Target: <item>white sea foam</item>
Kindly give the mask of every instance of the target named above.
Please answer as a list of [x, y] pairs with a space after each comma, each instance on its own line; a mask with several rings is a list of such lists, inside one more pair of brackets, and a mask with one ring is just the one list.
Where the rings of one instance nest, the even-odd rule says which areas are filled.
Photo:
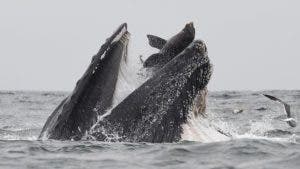
[[[195, 117], [194, 113], [190, 113], [187, 123], [183, 125], [183, 129], [182, 140], [195, 141], [206, 143], [212, 142], [225, 141], [235, 139], [263, 139], [272, 141], [295, 142], [300, 138], [295, 134], [284, 136], [272, 136], [266, 135], [269, 131], [273, 131], [279, 128], [275, 126], [281, 121], [274, 122], [274, 116], [266, 114], [260, 119], [248, 119], [250, 126], [244, 126], [244, 127], [235, 125], [232, 123], [228, 123], [228, 121], [217, 116], [213, 111], [208, 112], [206, 117], [200, 116]], [[236, 114], [231, 114], [231, 116], [236, 116]], [[244, 132], [241, 132], [241, 127], [242, 127]], [[246, 127], [249, 130], [245, 130]]]
[[200, 115], [196, 117], [194, 114], [195, 113], [190, 113], [190, 115], [186, 124], [183, 125], [183, 129], [182, 140], [192, 141], [196, 141], [206, 143], [210, 142], [225, 141], [230, 140], [230, 137], [220, 133], [216, 127], [206, 118]]
[[4, 136], [0, 139], [5, 140], [37, 140], [38, 138], [38, 136], [26, 136], [12, 135], [6, 135]]

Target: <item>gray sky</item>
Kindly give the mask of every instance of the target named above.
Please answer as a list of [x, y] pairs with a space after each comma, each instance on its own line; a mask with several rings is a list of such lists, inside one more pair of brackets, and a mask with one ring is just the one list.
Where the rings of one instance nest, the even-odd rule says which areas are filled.
[[207, 43], [209, 55], [214, 65], [214, 73], [209, 85], [210, 90], [251, 90], [274, 89], [299, 89], [300, 58], [300, 1], [294, 0], [251, 0], [247, 1], [239, 0], [209, 0], [205, 1], [197, 0], [184, 0], [180, 1], [172, 0], [118, 0], [101, 1], [53, 0], [49, 1], [35, 0], [0, 0], [0, 90], [72, 90], [76, 82], [84, 72], [90, 62], [91, 58], [98, 50], [101, 45], [117, 26], [123, 22], [127, 22], [132, 36], [130, 57], [137, 57], [140, 53], [147, 57], [153, 52], [147, 44], [146, 34], [150, 33], [167, 38], [180, 31], [187, 22], [193, 21], [196, 28], [196, 36]]

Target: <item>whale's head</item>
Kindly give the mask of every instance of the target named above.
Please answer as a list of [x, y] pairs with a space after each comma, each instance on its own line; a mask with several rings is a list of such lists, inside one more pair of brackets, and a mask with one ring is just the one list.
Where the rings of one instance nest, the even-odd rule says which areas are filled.
[[197, 55], [199, 57], [207, 57], [207, 48], [205, 42], [202, 40], [196, 40], [189, 46], [190, 50], [191, 50], [196, 53], [194, 54]]
[[[191, 109], [196, 115], [204, 113], [206, 107], [206, 103], [207, 89], [206, 87], [212, 75], [213, 67], [208, 56], [207, 47], [204, 41], [200, 40], [195, 40], [181, 53], [177, 56], [171, 61], [167, 65], [168, 69], [173, 72], [168, 74], [173, 76], [173, 81], [175, 81], [174, 86], [170, 85], [169, 88], [174, 88], [175, 93], [181, 93], [180, 97], [174, 98], [175, 99], [180, 99], [185, 101], [182, 107], [185, 107], [184, 116], [186, 117], [190, 115], [188, 109]], [[179, 88], [176, 86], [181, 86]]]
[[198, 60], [197, 62], [199, 63], [196, 68], [194, 72], [192, 72], [192, 81], [194, 78], [194, 83], [196, 90], [194, 93], [196, 94], [191, 105], [191, 112], [194, 114], [192, 115], [196, 117], [199, 115], [205, 116], [206, 106], [206, 98], [208, 93], [206, 85], [207, 85], [211, 77], [213, 69], [213, 67], [209, 60], [208, 55], [207, 47], [204, 41], [200, 40], [195, 40], [189, 47], [190, 52], [195, 56], [194, 60]]
[[194, 60], [196, 64], [197, 62], [195, 71], [192, 72], [191, 79], [196, 81], [195, 82], [194, 84], [197, 89], [197, 93], [198, 92], [205, 89], [210, 79], [212, 74], [213, 68], [212, 64], [211, 64], [208, 56], [207, 47], [204, 41], [200, 40], [195, 40], [189, 47], [189, 48], [193, 54], [193, 60]]
[[212, 72], [212, 66], [209, 59], [206, 45], [204, 41], [200, 40], [195, 40], [181, 53], [178, 55], [168, 63], [167, 63], [166, 67], [170, 67], [168, 68], [173, 71], [173, 73], [178, 79], [183, 78], [187, 81], [193, 81], [193, 84], [196, 89], [199, 90], [203, 89], [207, 84]]

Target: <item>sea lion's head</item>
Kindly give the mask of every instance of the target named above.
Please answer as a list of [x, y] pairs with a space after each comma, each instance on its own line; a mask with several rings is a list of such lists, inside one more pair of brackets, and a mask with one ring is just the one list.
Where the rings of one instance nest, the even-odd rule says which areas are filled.
[[189, 22], [191, 23], [187, 23], [183, 29], [182, 30], [182, 31], [186, 37], [189, 37], [193, 40], [195, 36], [195, 29], [193, 23], [194, 22]]

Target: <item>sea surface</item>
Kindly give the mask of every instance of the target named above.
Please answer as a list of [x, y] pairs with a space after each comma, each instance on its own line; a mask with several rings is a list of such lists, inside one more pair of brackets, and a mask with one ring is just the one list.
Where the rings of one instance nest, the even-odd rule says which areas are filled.
[[37, 140], [38, 136], [47, 118], [68, 93], [64, 92], [43, 92], [21, 91], [0, 91], [0, 169], [13, 168], [52, 168], [103, 168], [107, 169], [118, 168], [126, 169], [143, 168], [182, 168], [187, 169], [191, 168], [216, 169], [264, 169], [268, 168], [273, 169], [281, 168], [300, 169], [300, 127], [291, 128], [285, 121], [285, 113], [281, 104], [269, 100], [260, 94], [264, 93], [270, 94], [280, 98], [290, 104], [298, 122], [300, 115], [300, 91], [232, 91], [210, 92], [208, 102], [207, 118], [212, 126], [219, 128], [225, 133], [232, 134], [232, 138], [228, 141], [211, 142], [205, 143], [186, 141], [175, 143], [152, 144], [148, 143], [113, 143], [90, 141], [71, 141]]

